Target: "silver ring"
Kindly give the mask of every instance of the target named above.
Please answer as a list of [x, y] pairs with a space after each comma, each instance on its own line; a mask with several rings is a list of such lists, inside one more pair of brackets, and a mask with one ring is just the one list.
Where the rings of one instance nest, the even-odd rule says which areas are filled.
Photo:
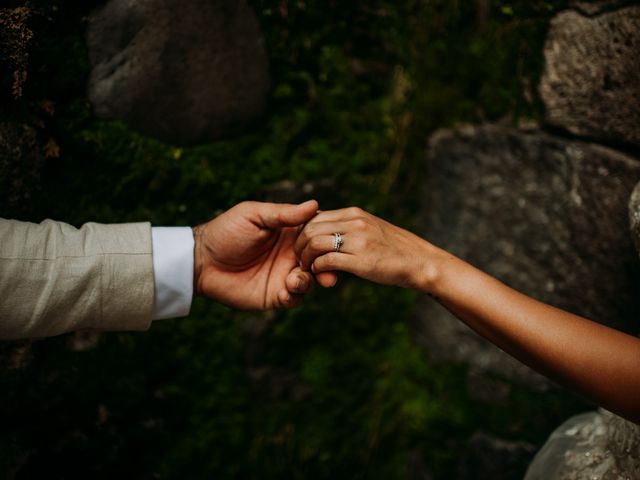
[[336, 252], [340, 252], [340, 250], [344, 242], [340, 233], [334, 233], [334, 251]]

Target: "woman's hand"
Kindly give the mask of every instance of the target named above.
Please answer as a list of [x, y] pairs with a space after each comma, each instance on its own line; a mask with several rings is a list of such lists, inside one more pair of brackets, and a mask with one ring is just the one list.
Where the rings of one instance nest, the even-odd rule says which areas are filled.
[[[356, 207], [338, 210], [322, 212], [309, 221], [299, 236], [294, 247], [303, 271], [311, 270], [316, 274], [335, 271], [345, 271], [376, 283], [424, 289], [426, 284], [431, 280], [432, 265], [430, 259], [436, 260], [439, 251], [423, 239], [403, 229], [391, 224]], [[338, 253], [334, 248], [335, 233], [340, 233], [343, 243]]]
[[[494, 278], [409, 232], [356, 208], [320, 213], [309, 221], [297, 239], [294, 248], [302, 269], [318, 272], [346, 271], [378, 283], [416, 288], [437, 298], [439, 302], [470, 327], [503, 350], [541, 373], [582, 394], [611, 411], [640, 424], [640, 339], [537, 301], [514, 290]], [[334, 252], [334, 233], [340, 233], [344, 242], [339, 252]]]

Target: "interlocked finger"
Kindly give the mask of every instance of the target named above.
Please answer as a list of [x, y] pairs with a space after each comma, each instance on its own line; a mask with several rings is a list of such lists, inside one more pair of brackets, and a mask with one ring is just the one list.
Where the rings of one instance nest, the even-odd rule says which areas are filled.
[[[312, 224], [308, 224], [299, 235], [294, 246], [295, 253], [300, 260], [302, 257], [302, 253], [313, 239], [317, 237], [325, 237], [323, 245], [327, 245], [326, 240], [329, 238], [330, 251], [335, 250], [333, 243], [335, 237], [334, 233], [340, 233], [343, 241], [345, 242], [345, 233], [353, 230], [352, 225], [348, 222], [317, 222]], [[343, 245], [340, 250], [344, 252], [344, 243]]]
[[349, 246], [348, 235], [340, 234], [340, 243], [337, 243], [337, 235], [332, 234], [328, 235], [321, 235], [312, 237], [307, 243], [300, 256], [301, 266], [303, 270], [308, 270], [317, 257], [331, 252], [345, 254], [351, 253]]

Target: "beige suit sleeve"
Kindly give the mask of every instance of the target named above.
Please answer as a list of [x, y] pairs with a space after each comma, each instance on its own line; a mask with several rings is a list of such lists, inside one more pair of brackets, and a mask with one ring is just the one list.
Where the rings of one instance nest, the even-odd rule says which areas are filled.
[[151, 231], [150, 223], [140, 223], [105, 225], [88, 223], [77, 229], [67, 224], [46, 220], [39, 224], [0, 219], [0, 339], [13, 339], [50, 336], [81, 329], [104, 330], [144, 330], [149, 327], [153, 313], [154, 289]]

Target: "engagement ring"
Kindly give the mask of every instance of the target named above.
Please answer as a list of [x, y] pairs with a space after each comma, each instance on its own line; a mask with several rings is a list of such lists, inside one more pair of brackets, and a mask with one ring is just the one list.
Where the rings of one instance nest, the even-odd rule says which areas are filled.
[[339, 233], [334, 233], [334, 251], [336, 252], [340, 252], [340, 250], [343, 244], [343, 240], [341, 234]]

